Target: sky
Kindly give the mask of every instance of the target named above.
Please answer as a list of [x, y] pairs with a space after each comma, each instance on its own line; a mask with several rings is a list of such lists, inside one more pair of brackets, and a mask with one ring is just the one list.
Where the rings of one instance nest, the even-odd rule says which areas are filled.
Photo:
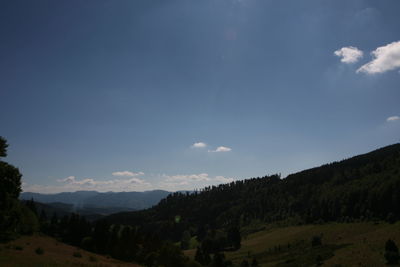
[[283, 177], [294, 172], [343, 159], [400, 141], [400, 0], [350, 0], [139, 0], [135, 1], [87, 0], [34, 1], [6, 0], [0, 3], [0, 133], [9, 143], [8, 157], [4, 160], [18, 167], [23, 175], [23, 191], [48, 193], [83, 190], [111, 191], [190, 190], [232, 181], [278, 173]]

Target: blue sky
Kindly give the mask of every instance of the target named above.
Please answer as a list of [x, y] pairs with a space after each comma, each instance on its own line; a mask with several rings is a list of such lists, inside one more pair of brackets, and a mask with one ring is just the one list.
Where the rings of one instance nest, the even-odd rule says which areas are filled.
[[245, 0], [59, 1], [10, 1], [0, 2], [0, 133], [10, 144], [7, 161], [19, 167], [23, 175], [23, 190], [48, 193], [79, 190], [120, 191], [140, 191], [154, 189], [178, 190], [200, 188], [207, 185], [276, 173], [287, 174], [351, 156], [400, 141], [400, 2], [396, 0], [314, 0], [296, 1]]

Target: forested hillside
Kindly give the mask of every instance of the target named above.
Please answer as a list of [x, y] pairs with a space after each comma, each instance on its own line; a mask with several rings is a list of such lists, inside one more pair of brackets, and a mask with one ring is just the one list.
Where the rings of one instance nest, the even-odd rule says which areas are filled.
[[150, 231], [157, 231], [161, 236], [174, 240], [180, 240], [185, 230], [190, 230], [192, 235], [196, 235], [200, 238], [206, 234], [206, 229], [226, 229], [244, 226], [257, 219], [266, 222], [285, 221], [290, 224], [299, 224], [315, 222], [334, 221], [373, 220], [377, 219], [393, 221], [399, 219], [400, 211], [400, 144], [394, 144], [363, 155], [292, 174], [283, 179], [277, 175], [266, 176], [261, 178], [254, 178], [211, 187], [207, 187], [202, 190], [191, 194], [175, 193], [162, 200], [158, 205], [145, 211], [115, 214], [107, 218], [109, 222], [138, 225]]

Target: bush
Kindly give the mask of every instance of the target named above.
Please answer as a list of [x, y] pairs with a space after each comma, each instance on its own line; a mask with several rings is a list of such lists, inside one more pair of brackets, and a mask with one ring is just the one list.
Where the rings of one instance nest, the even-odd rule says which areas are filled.
[[255, 267], [259, 266], [258, 262], [256, 258], [253, 258], [251, 266], [254, 267]]
[[43, 255], [44, 254], [44, 250], [42, 248], [38, 247], [37, 249], [36, 247], [35, 253], [39, 255]]
[[74, 252], [73, 255], [74, 257], [81, 258], [82, 256], [80, 252]]
[[23, 249], [23, 247], [18, 245], [15, 245], [14, 248], [16, 250], [22, 251]]
[[97, 258], [93, 256], [90, 256], [89, 259], [89, 261], [93, 262], [97, 262]]
[[321, 236], [313, 236], [311, 241], [311, 245], [312, 247], [321, 246], [322, 244], [322, 240]]
[[81, 247], [86, 250], [90, 251], [94, 251], [94, 242], [92, 237], [86, 236], [88, 237], [83, 238], [82, 242], [81, 243]]
[[241, 262], [240, 267], [249, 267], [250, 266], [247, 260], [245, 259]]
[[394, 224], [396, 221], [396, 217], [393, 213], [389, 213], [386, 218], [386, 221], [391, 224]]
[[394, 241], [389, 239], [386, 243], [385, 246], [385, 254], [384, 252], [385, 260], [386, 258], [388, 264], [397, 264], [399, 261], [400, 257], [398, 248]]

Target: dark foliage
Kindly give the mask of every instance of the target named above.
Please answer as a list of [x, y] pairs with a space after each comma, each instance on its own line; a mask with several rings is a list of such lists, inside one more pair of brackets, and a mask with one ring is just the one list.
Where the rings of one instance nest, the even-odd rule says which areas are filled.
[[1, 200], [5, 199], [8, 196], [17, 199], [21, 191], [21, 178], [22, 176], [17, 168], [5, 162], [1, 161], [0, 162], [0, 185], [1, 183], [0, 192], [0, 196]]
[[35, 249], [35, 253], [39, 255], [43, 255], [44, 254], [44, 250], [41, 248], [39, 247]]
[[322, 244], [322, 240], [321, 236], [313, 236], [311, 240], [311, 245], [312, 247], [321, 246]]
[[0, 157], [6, 157], [7, 155], [7, 149], [8, 145], [6, 139], [4, 139], [4, 138], [0, 136]]
[[186, 266], [188, 260], [183, 254], [180, 248], [170, 242], [159, 239], [156, 235], [139, 232], [137, 227], [117, 224], [110, 224], [105, 221], [89, 222], [84, 217], [77, 214], [73, 214], [59, 218], [55, 214], [49, 219], [43, 220], [49, 217], [43, 213], [41, 223], [41, 228], [44, 233], [55, 237], [65, 243], [81, 247], [89, 251], [105, 255], [109, 255], [114, 258], [129, 262], [133, 261], [146, 264], [146, 266]]
[[[17, 237], [21, 234], [30, 234], [36, 230], [38, 226], [36, 215], [27, 207], [18, 201], [18, 197], [21, 191], [21, 174], [17, 168], [1, 160], [0, 161], [0, 241], [5, 241], [13, 239]], [[5, 139], [0, 136], [0, 157], [5, 157], [7, 154], [7, 149], [8, 145]]]
[[249, 262], [245, 259], [241, 262], [240, 267], [250, 267]]
[[386, 243], [385, 246], [385, 253], [384, 255], [386, 260], [388, 264], [396, 264], [399, 262], [400, 258], [399, 251], [397, 246], [394, 241], [389, 239]]

